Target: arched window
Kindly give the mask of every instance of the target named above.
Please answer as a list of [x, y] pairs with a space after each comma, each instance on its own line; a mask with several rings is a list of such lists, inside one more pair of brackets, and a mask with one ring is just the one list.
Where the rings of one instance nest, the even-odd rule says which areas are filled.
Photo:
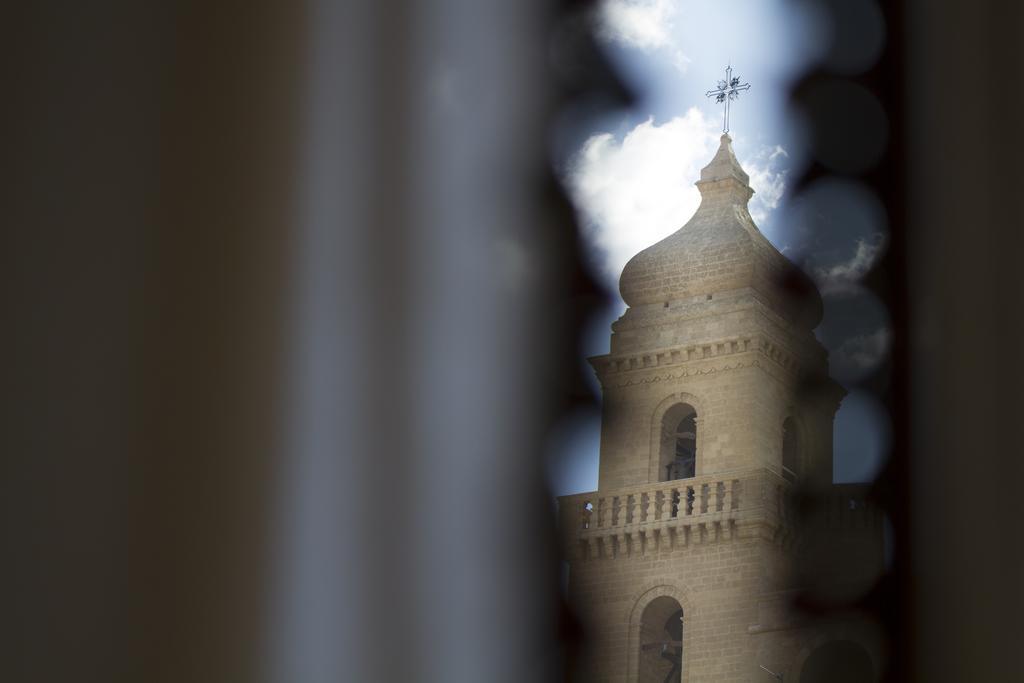
[[665, 414], [662, 420], [662, 430], [659, 481], [667, 481], [694, 477], [696, 473], [696, 459], [697, 441], [696, 412], [693, 407], [685, 403], [673, 405]]
[[795, 482], [801, 476], [800, 447], [796, 425], [793, 417], [787, 417], [783, 424], [782, 470], [784, 478], [791, 482]]
[[640, 683], [664, 683], [668, 681], [681, 681], [682, 655], [683, 610], [678, 601], [668, 596], [661, 596], [651, 601], [644, 610], [641, 618], [640, 629], [639, 675], [638, 679]]

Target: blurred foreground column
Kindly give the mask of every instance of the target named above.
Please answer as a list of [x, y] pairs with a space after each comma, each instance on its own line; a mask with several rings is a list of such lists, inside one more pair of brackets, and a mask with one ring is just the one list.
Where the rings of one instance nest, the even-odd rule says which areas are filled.
[[8, 24], [15, 76], [4, 127], [12, 159], [2, 269], [9, 304], [3, 480], [5, 636], [0, 678], [16, 681], [543, 681], [560, 670], [554, 557], [548, 543], [553, 511], [540, 480], [543, 430], [576, 367], [562, 294], [575, 270], [571, 216], [547, 173], [545, 122], [552, 108], [546, 61], [549, 22], [539, 2], [311, 2], [306, 4], [255, 2], [228, 10], [214, 3], [129, 5], [34, 3]]
[[546, 18], [535, 3], [438, 1], [409, 4], [314, 2], [311, 9], [311, 65], [304, 158], [290, 384], [291, 425], [282, 499], [274, 651], [278, 681], [543, 681], [559, 671], [554, 560], [547, 535], [553, 506], [542, 494], [540, 459], [543, 429], [562, 391], [562, 378], [578, 366], [558, 367], [569, 329], [559, 308], [565, 285], [554, 274], [571, 272], [571, 220], [547, 181], [545, 127], [551, 104], [546, 67]]
[[1024, 680], [1024, 662], [1020, 650], [1024, 604], [1024, 542], [1020, 528], [1024, 515], [1024, 470], [1020, 434], [1021, 388], [1024, 384], [1024, 362], [1019, 351], [1024, 343], [1024, 289], [1020, 275], [1024, 241], [1024, 206], [1021, 195], [1024, 108], [1019, 87], [1024, 80], [1024, 55], [1019, 48], [1024, 25], [1024, 12], [1019, 3], [915, 2], [909, 5], [908, 154], [912, 183], [910, 240], [914, 359], [914, 443], [912, 491], [914, 620], [916, 679], [930, 682]]
[[0, 678], [6, 681], [257, 681], [263, 675], [275, 481], [283, 452], [284, 365], [299, 126], [303, 75], [305, 18], [300, 7], [250, 2], [244, 16], [212, 3], [65, 3], [44, 1], [17, 7], [5, 23], [7, 83], [3, 128], [5, 156], [3, 255], [5, 397], [3, 458], [4, 616], [6, 623]]

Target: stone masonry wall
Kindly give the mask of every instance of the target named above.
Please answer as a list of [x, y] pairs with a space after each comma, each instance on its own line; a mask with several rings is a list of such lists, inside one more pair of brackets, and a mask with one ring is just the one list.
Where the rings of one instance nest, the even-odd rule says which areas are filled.
[[690, 403], [697, 409], [697, 475], [761, 466], [780, 472], [783, 421], [792, 402], [791, 380], [775, 376], [763, 367], [771, 362], [750, 352], [737, 355], [726, 362], [691, 364], [692, 375], [649, 383], [640, 383], [622, 387], [606, 387], [603, 407], [599, 488], [604, 489], [635, 485], [659, 480], [657, 451], [660, 441], [661, 419], [667, 409], [680, 402]]
[[593, 640], [587, 657], [588, 667], [583, 677], [586, 681], [634, 681], [637, 674], [640, 653], [639, 622], [644, 606], [657, 596], [667, 595], [678, 600], [684, 612], [682, 681], [691, 683], [717, 681], [753, 681], [751, 665], [765, 636], [749, 634], [749, 628], [758, 624], [760, 595], [771, 585], [770, 569], [776, 552], [771, 541], [759, 536], [755, 530], [740, 530], [738, 538], [651, 552], [641, 556], [595, 559], [573, 563], [570, 577], [570, 599], [583, 615]]

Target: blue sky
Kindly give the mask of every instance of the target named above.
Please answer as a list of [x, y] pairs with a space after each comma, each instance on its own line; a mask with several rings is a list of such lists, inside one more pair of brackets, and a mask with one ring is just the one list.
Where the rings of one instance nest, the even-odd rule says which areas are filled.
[[[561, 131], [555, 163], [581, 215], [590, 264], [605, 286], [615, 294], [616, 304], [592, 321], [579, 359], [608, 352], [610, 325], [624, 310], [616, 285], [623, 265], [635, 253], [677, 230], [691, 217], [700, 200], [694, 182], [715, 151], [722, 128], [722, 108], [704, 95], [724, 78], [726, 66], [752, 87], [731, 106], [730, 132], [738, 158], [750, 176], [755, 195], [750, 204], [751, 215], [767, 238], [816, 280], [825, 297], [826, 317], [816, 334], [831, 351], [833, 375], [851, 391], [836, 417], [836, 481], [868, 481], [881, 463], [888, 443], [884, 412], [869, 393], [856, 390], [856, 383], [883, 362], [890, 338], [885, 311], [857, 283], [885, 248], [886, 218], [880, 204], [861, 187], [840, 178], [822, 180], [796, 199], [790, 195], [790, 179], [799, 174], [808, 157], [799, 114], [787, 105], [787, 87], [801, 72], [825, 53], [830, 29], [811, 13], [810, 4], [789, 0], [605, 0], [601, 7], [599, 36], [605, 51], [639, 98], [632, 108], [603, 118], [574, 121]], [[566, 419], [550, 438], [549, 459], [552, 485], [557, 495], [596, 489], [600, 418], [587, 410]], [[590, 366], [584, 369], [598, 391]]]

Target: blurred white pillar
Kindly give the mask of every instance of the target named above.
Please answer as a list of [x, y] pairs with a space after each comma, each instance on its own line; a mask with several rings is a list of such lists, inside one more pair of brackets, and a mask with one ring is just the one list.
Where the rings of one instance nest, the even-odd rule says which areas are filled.
[[551, 282], [550, 224], [541, 192], [546, 159], [547, 87], [545, 25], [539, 2], [437, 0], [414, 4], [367, 2], [334, 3], [314, 1], [303, 205], [297, 214], [302, 233], [297, 255], [290, 379], [291, 425], [281, 503], [280, 562], [272, 632], [278, 681], [542, 681], [556, 675], [557, 640], [553, 627], [554, 566], [543, 535], [550, 507], [541, 494], [541, 428], [558, 388], [544, 383], [558, 331], [547, 328], [546, 288]]

